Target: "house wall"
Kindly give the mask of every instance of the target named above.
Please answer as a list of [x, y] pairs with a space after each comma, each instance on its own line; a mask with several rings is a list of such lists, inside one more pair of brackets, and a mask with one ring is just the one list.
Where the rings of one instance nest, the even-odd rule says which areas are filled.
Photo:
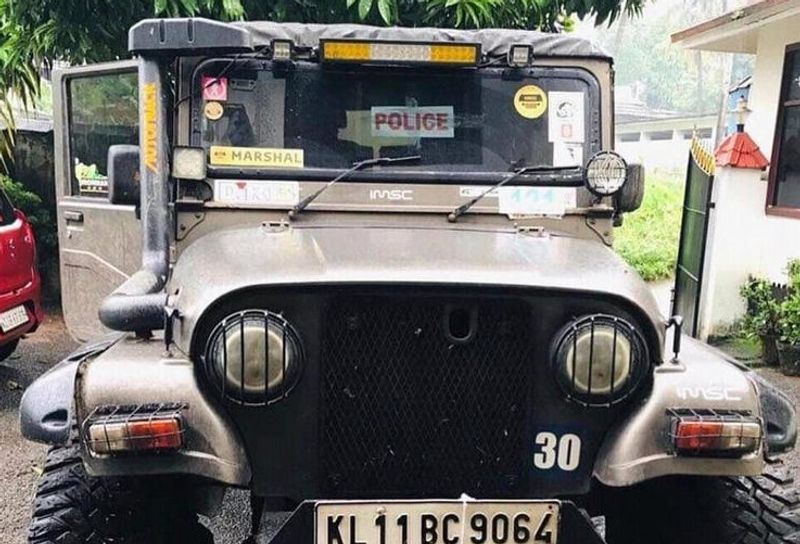
[[[766, 174], [759, 171], [719, 168], [715, 182], [714, 201], [717, 208], [713, 209], [707, 248], [704, 287], [701, 300], [700, 333], [701, 338], [722, 333], [745, 312], [744, 302], [737, 292], [749, 274], [764, 276], [779, 282], [786, 282], [785, 266], [789, 258], [800, 258], [800, 219], [796, 219], [765, 215], [767, 192]], [[800, 42], [800, 16], [762, 27], [759, 33], [757, 55], [749, 104], [752, 113], [745, 128], [767, 158], [771, 157], [777, 115], [784, 58], [786, 45]]]
[[716, 136], [717, 116], [703, 116], [703, 117], [660, 120], [644, 122], [617, 124], [615, 148], [629, 163], [643, 164], [648, 172], [655, 170], [679, 174], [681, 178], [685, 171], [693, 134], [696, 130], [703, 140], [713, 145]]

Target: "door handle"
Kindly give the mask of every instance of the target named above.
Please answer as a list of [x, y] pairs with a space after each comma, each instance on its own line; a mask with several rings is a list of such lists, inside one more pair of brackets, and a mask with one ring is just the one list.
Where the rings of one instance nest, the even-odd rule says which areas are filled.
[[64, 212], [64, 217], [67, 223], [83, 223], [84, 217], [82, 212], [77, 211], [68, 210]]

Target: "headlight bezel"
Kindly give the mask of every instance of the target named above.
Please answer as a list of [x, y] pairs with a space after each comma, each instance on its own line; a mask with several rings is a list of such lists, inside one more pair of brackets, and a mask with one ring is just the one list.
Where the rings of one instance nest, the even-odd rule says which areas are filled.
[[[638, 390], [652, 367], [647, 343], [642, 333], [632, 323], [621, 317], [608, 314], [597, 313], [580, 316], [565, 324], [554, 336], [551, 342], [550, 355], [551, 369], [555, 380], [567, 399], [586, 407], [608, 407], [616, 405], [628, 399]], [[610, 386], [614, 381], [615, 363], [612, 364], [609, 374], [609, 387], [592, 389], [591, 384], [586, 391], [576, 386], [576, 379], [572, 378], [581, 373], [572, 366], [578, 360], [566, 360], [571, 347], [576, 359], [579, 354], [575, 350], [579, 337], [584, 334], [593, 335], [589, 345], [593, 347], [599, 330], [609, 330], [628, 341], [630, 355], [628, 373], [624, 382], [618, 386]], [[590, 359], [585, 375], [592, 375], [593, 365], [598, 363]], [[612, 351], [610, 360], [616, 361], [616, 351]]]
[[[216, 391], [225, 401], [244, 406], [266, 406], [287, 398], [300, 380], [305, 364], [305, 353], [303, 341], [298, 332], [282, 314], [260, 309], [246, 309], [229, 314], [214, 326], [207, 338], [202, 357], [206, 377]], [[228, 355], [223, 355], [223, 361], [218, 361], [219, 341], [225, 342], [222, 354], [228, 354], [227, 343], [232, 342], [237, 343], [236, 334], [240, 339], [243, 332], [245, 336], [245, 346], [238, 340], [238, 362], [235, 358], [228, 367]], [[273, 387], [271, 376], [271, 355], [279, 352], [280, 364], [280, 384]], [[253, 330], [265, 340], [260, 347], [252, 348]], [[255, 385], [248, 383], [248, 374], [261, 376]], [[280, 337], [280, 350], [276, 352], [269, 346]], [[245, 360], [242, 366], [241, 350], [245, 351]], [[247, 353], [247, 349], [255, 349], [252, 355]], [[238, 367], [238, 383], [235, 371]]]

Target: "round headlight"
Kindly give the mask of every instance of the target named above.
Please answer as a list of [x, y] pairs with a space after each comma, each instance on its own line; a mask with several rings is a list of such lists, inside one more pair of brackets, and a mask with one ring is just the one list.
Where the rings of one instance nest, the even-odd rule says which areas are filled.
[[648, 367], [647, 352], [643, 339], [633, 326], [623, 319], [606, 315], [591, 315], [579, 319], [565, 326], [556, 337], [553, 348], [553, 363], [557, 381], [569, 398], [588, 405], [609, 405], [623, 400], [636, 388], [645, 376]]
[[601, 151], [589, 159], [586, 168], [586, 184], [588, 189], [597, 196], [603, 197], [612, 195], [619, 191], [625, 183], [627, 178], [627, 163], [620, 155], [612, 151]]
[[205, 359], [208, 373], [219, 390], [226, 398], [243, 404], [264, 405], [285, 397], [295, 385], [299, 377], [303, 358], [302, 347], [298, 334], [282, 316], [261, 310], [248, 310], [228, 316], [214, 329], [208, 341]]

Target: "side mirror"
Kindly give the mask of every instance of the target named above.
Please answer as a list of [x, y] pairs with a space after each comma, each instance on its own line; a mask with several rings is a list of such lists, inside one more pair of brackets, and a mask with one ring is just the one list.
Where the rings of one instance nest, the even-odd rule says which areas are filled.
[[139, 147], [132, 145], [111, 145], [108, 150], [108, 198], [110, 203], [115, 204], [140, 205]]
[[622, 213], [626, 213], [635, 211], [641, 206], [645, 192], [645, 171], [643, 165], [637, 164], [630, 164], [627, 168], [627, 178], [626, 182], [616, 196], [616, 206], [618, 211]]

